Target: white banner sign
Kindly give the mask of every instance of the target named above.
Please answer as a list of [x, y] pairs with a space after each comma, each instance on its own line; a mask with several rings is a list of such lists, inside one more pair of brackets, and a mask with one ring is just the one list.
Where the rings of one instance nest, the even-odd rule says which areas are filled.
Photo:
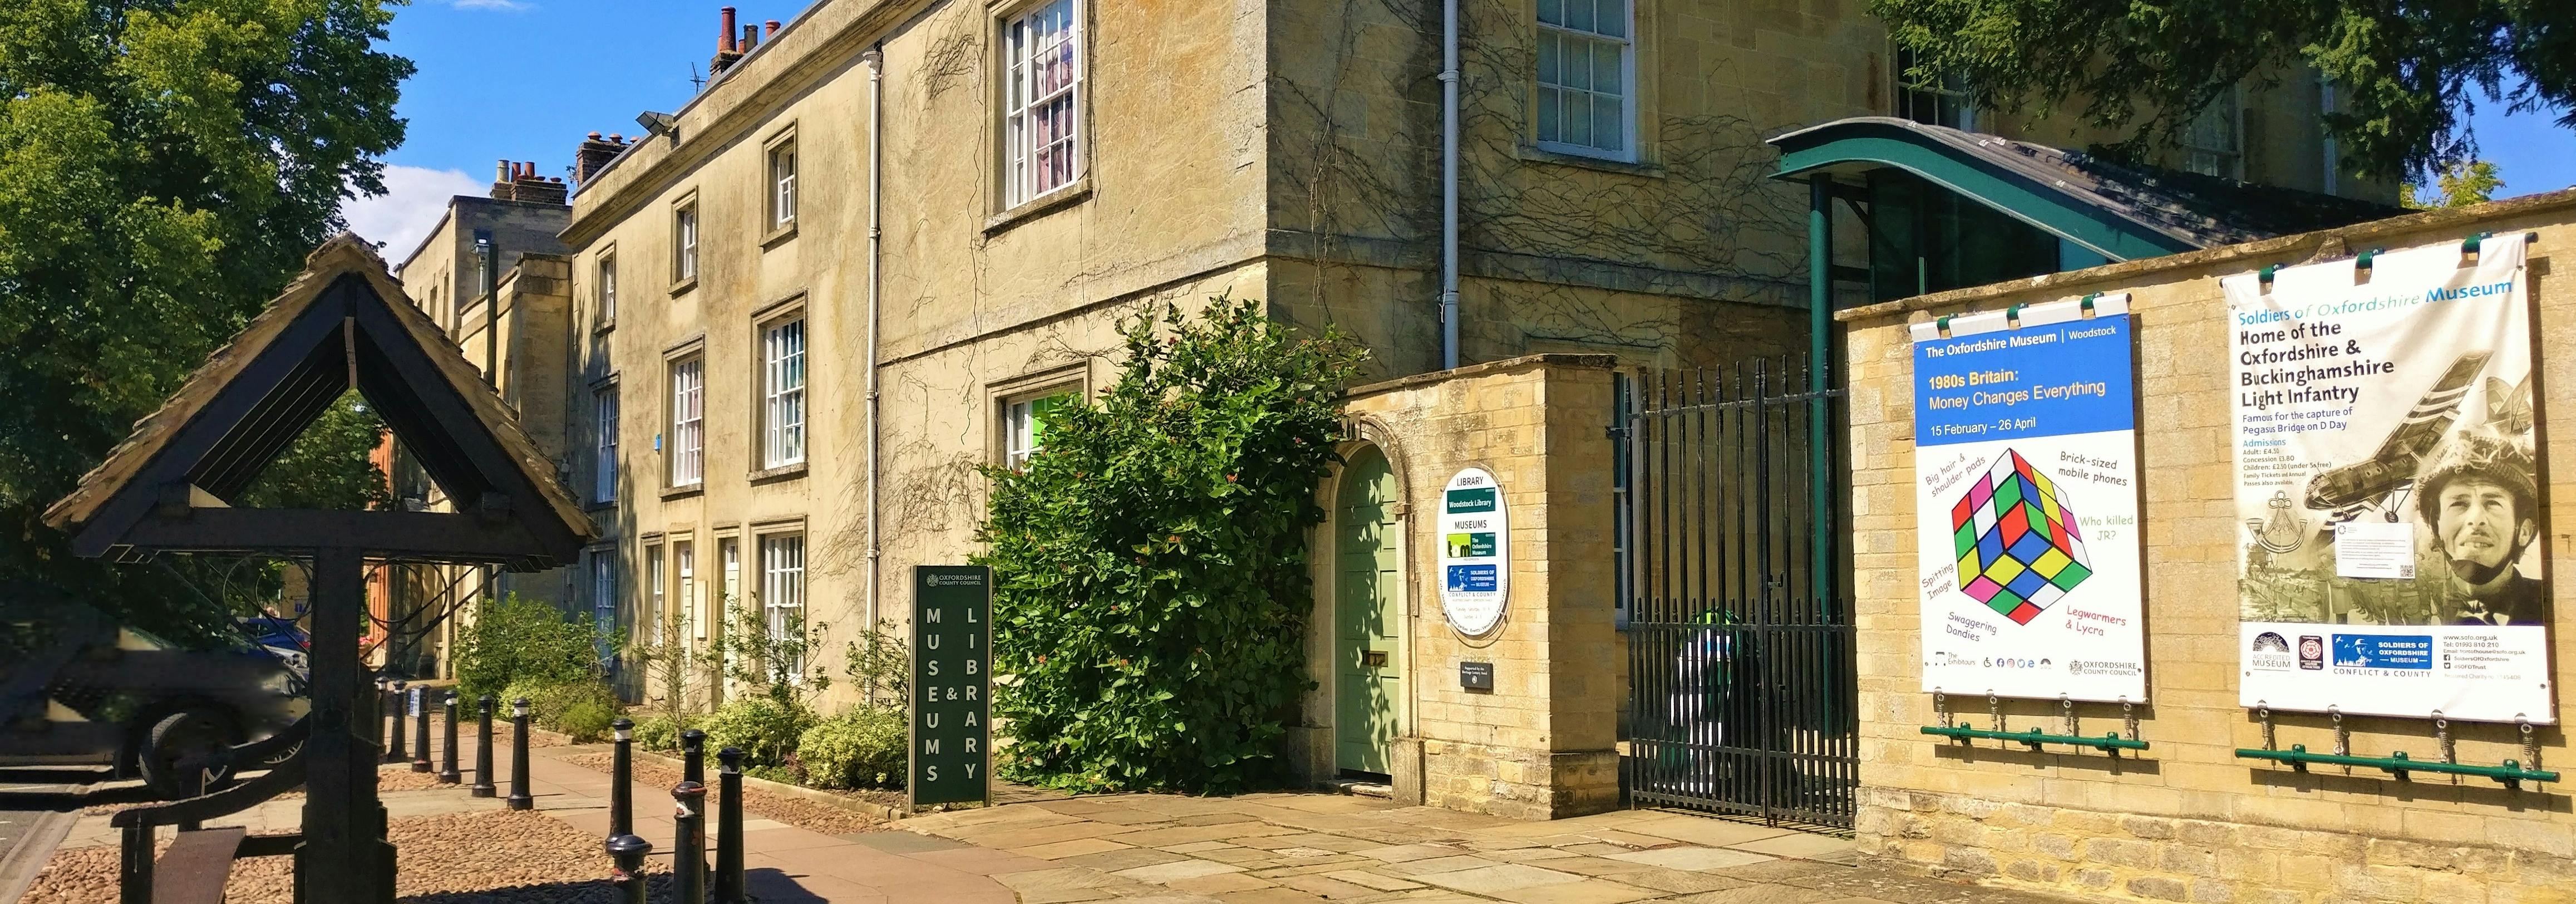
[[2133, 356], [2125, 296], [2107, 296], [1955, 318], [1914, 327], [1918, 537], [1923, 690], [1956, 694], [2095, 701], [2146, 702], [2138, 517]]
[[2241, 703], [2275, 709], [2499, 721], [2553, 722], [2546, 630], [2551, 602], [2542, 573], [2546, 528], [2537, 471], [2532, 401], [2536, 390], [2522, 235], [2486, 239], [2473, 262], [2458, 241], [2375, 255], [2368, 270], [2350, 259], [2283, 269], [2268, 284], [2253, 272], [2221, 280], [2229, 305], [2239, 562]]

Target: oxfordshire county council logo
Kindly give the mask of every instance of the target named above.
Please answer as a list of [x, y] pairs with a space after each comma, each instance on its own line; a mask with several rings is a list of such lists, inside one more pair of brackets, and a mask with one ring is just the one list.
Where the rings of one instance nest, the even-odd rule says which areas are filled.
[[2026, 625], [2093, 573], [2074, 513], [2061, 501], [2056, 486], [2016, 451], [2008, 449], [1951, 510], [1962, 591], [2015, 622]]

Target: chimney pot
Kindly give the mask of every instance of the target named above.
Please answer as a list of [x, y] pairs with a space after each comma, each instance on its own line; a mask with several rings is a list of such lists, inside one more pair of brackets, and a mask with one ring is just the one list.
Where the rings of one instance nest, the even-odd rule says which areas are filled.
[[735, 7], [725, 6], [720, 9], [721, 17], [719, 51], [725, 53], [737, 52], [735, 33], [737, 20]]
[[496, 162], [496, 182], [508, 182], [511, 178], [511, 163], [504, 158]]
[[764, 38], [773, 37], [780, 28], [782, 24], [777, 20], [766, 20], [765, 24], [766, 30]]
[[588, 139], [596, 141], [602, 138], [602, 134], [596, 131], [590, 131], [586, 136]]
[[760, 37], [760, 28], [756, 25], [744, 25], [742, 29], [742, 38], [739, 49], [744, 54], [750, 53], [758, 44]]
[[611, 143], [621, 144], [625, 141], [621, 133], [610, 133], [606, 139]]

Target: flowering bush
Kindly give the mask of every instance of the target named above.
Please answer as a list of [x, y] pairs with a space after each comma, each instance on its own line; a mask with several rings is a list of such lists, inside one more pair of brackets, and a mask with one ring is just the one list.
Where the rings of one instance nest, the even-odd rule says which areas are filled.
[[1045, 447], [1021, 470], [989, 469], [994, 486], [979, 536], [988, 551], [976, 559], [994, 570], [995, 713], [1016, 741], [998, 753], [998, 769], [1015, 780], [1081, 790], [1172, 789], [1221, 793], [1276, 777], [1277, 747], [1310, 680], [1304, 672], [1304, 621], [1312, 602], [1304, 542], [1324, 516], [1315, 489], [1336, 460], [1339, 388], [1353, 376], [1364, 353], [1335, 333], [1304, 339], [1266, 317], [1260, 303], [1218, 297], [1194, 320], [1171, 306], [1128, 322], [1123, 375], [1098, 403], [1061, 406], [1046, 424]]

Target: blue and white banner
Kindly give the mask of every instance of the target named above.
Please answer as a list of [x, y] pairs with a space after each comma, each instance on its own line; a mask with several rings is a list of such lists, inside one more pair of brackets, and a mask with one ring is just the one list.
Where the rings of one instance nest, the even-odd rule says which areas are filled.
[[2473, 261], [2461, 241], [2351, 259], [2280, 269], [2269, 282], [2251, 272], [2222, 279], [2228, 307], [2239, 563], [2241, 704], [2275, 709], [2495, 721], [2553, 722], [2547, 626], [2553, 607], [2543, 571], [2547, 531], [2532, 403], [2537, 394], [2523, 238], [2515, 234], [2484, 240]]
[[2111, 295], [1952, 318], [1913, 327], [1918, 533], [1923, 690], [1956, 694], [2095, 701], [2146, 702], [2136, 470], [2136, 398], [2127, 296]]

